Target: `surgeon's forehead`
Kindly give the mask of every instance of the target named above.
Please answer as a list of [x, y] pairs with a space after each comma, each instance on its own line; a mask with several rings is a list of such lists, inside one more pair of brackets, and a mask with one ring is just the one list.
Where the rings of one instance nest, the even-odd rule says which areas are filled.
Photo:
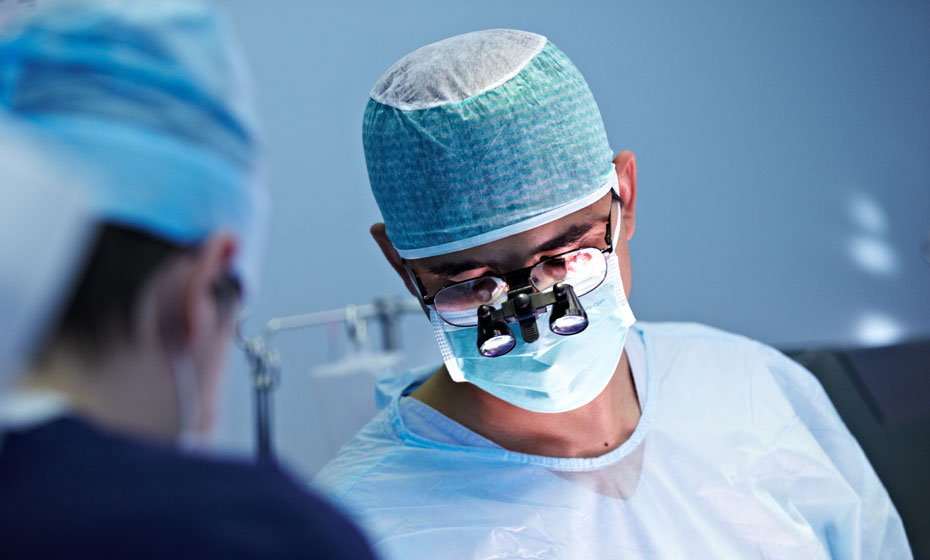
[[573, 213], [538, 227], [491, 242], [471, 248], [432, 257], [409, 260], [415, 268], [440, 276], [451, 277], [469, 270], [486, 267], [511, 268], [514, 262], [529, 259], [534, 256], [549, 253], [553, 254], [580, 245], [601, 244], [604, 236], [604, 221], [610, 209], [611, 194], [607, 193], [604, 197], [592, 204]]

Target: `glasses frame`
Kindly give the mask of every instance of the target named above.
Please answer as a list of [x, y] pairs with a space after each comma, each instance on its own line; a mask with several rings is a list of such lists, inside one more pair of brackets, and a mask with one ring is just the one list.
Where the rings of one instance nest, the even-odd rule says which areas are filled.
[[[531, 280], [531, 271], [537, 267], [546, 263], [560, 258], [570, 253], [587, 249], [599, 250], [606, 259], [614, 250], [612, 235], [613, 227], [613, 210], [615, 202], [620, 202], [620, 198], [615, 192], [611, 191], [612, 196], [610, 209], [606, 221], [604, 240], [607, 248], [587, 247], [579, 247], [545, 259], [532, 265], [500, 274], [486, 276], [486, 277], [502, 279], [508, 286], [518, 286], [506, 292], [509, 300], [512, 295], [534, 292], [535, 288]], [[435, 297], [444, 289], [476, 280], [476, 278], [450, 284], [439, 289], [432, 296], [426, 295], [427, 291], [422, 281], [405, 260], [404, 264], [409, 274], [416, 284], [422, 303], [435, 311], [444, 322], [456, 326], [442, 317], [442, 313], [435, 307]], [[589, 293], [601, 285], [606, 276], [589, 291], [584, 293]]]

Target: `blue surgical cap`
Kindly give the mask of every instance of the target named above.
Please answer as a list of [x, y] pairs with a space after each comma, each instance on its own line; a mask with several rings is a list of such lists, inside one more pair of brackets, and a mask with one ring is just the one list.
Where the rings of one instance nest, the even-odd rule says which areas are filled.
[[374, 86], [364, 115], [363, 140], [371, 187], [384, 218], [387, 235], [403, 258], [422, 258], [470, 248], [539, 226], [588, 206], [617, 185], [612, 156], [599, 110], [582, 75], [565, 55], [542, 35], [514, 30], [486, 30], [457, 36], [420, 48], [395, 63]]
[[262, 185], [250, 88], [241, 57], [226, 22], [212, 9], [195, 2], [171, 0], [149, 1], [120, 1], [54, 3], [6, 29], [0, 39], [0, 106], [79, 164], [94, 167], [95, 179], [89, 183], [92, 211], [104, 221], [134, 228], [179, 244], [195, 244], [217, 231], [229, 231], [239, 236], [240, 252], [235, 267], [249, 289], [256, 284], [267, 196]]

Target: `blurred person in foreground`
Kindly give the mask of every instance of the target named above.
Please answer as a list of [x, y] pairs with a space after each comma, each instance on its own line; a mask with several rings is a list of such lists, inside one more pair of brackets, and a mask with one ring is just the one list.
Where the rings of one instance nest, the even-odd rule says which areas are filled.
[[0, 461], [0, 548], [5, 558], [80, 557], [112, 558], [181, 557], [270, 557], [371, 558], [358, 532], [336, 512], [276, 468], [216, 459], [178, 447], [202, 439], [212, 421], [223, 366], [241, 298], [255, 290], [264, 208], [255, 125], [241, 60], [224, 20], [203, 4], [179, 1], [58, 3], [6, 28], [0, 38], [0, 110], [16, 121], [60, 166], [82, 177], [71, 186], [85, 188], [91, 212], [100, 225], [58, 321], [39, 347], [18, 384], [5, 395], [0, 417], [5, 419]]
[[635, 322], [629, 301], [632, 272], [629, 244], [636, 226], [636, 163], [631, 151], [612, 152], [598, 108], [584, 79], [565, 54], [541, 35], [513, 30], [492, 30], [461, 35], [429, 45], [402, 58], [373, 86], [363, 121], [363, 141], [371, 186], [385, 221], [371, 229], [385, 256], [427, 312], [445, 364], [409, 372], [384, 387], [392, 400], [318, 475], [317, 481], [364, 526], [376, 549], [389, 559], [540, 558], [784, 558], [901, 559], [911, 557], [901, 520], [865, 456], [813, 375], [769, 346], [698, 324]]

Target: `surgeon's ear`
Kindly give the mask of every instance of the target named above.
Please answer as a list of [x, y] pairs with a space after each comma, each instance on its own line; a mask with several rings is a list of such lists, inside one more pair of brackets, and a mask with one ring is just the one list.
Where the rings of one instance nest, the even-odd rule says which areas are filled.
[[415, 297], [419, 297], [418, 292], [412, 282], [404, 266], [402, 259], [393, 245], [386, 235], [385, 224], [380, 222], [372, 225], [370, 229], [370, 233], [380, 248], [385, 257], [404, 282], [408, 290]]
[[622, 215], [621, 225], [624, 229], [628, 241], [633, 235], [636, 223], [635, 218], [636, 192], [636, 164], [634, 154], [630, 151], [622, 151], [613, 160], [618, 177], [619, 189], [619, 193], [622, 203], [621, 217]]

